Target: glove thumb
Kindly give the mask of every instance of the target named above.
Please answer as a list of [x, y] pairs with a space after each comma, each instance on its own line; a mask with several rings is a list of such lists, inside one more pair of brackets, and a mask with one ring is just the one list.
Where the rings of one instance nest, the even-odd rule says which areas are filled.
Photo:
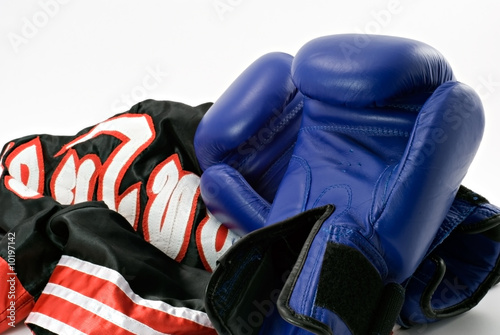
[[218, 164], [207, 168], [201, 176], [200, 187], [202, 197], [209, 211], [222, 223], [232, 230], [239, 234], [245, 234], [264, 226], [270, 210], [270, 204], [257, 193], [237, 170], [226, 164]]

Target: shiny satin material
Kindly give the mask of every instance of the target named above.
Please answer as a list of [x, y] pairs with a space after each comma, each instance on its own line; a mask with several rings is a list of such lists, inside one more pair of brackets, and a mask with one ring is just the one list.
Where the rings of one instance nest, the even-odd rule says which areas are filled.
[[[94, 315], [92, 324], [76, 315], [86, 309], [49, 294], [54, 289], [73, 292], [68, 299], [87, 295], [82, 302], [100, 299], [106, 311], [112, 307], [114, 320], [123, 320], [124, 310], [130, 312], [129, 320], [113, 326], [126, 328], [132, 316], [146, 306], [155, 306], [164, 312], [166, 332], [216, 333], [204, 311], [205, 288], [210, 277], [208, 264], [209, 252], [224, 252], [233, 235], [209, 216], [197, 190], [200, 171], [194, 151], [193, 140], [196, 127], [210, 104], [193, 107], [177, 102], [147, 100], [136, 105], [128, 111], [110, 118], [73, 136], [31, 135], [7, 143], [0, 154], [0, 255], [3, 259], [1, 271], [8, 271], [9, 243], [15, 246], [15, 270], [19, 284], [15, 300], [10, 301], [7, 294], [0, 299], [0, 308], [5, 311], [11, 301], [16, 303], [20, 323], [33, 307], [37, 310], [30, 318], [30, 326], [35, 334], [46, 334], [43, 320], [56, 319], [58, 323], [75, 313], [71, 321], [76, 328], [91, 326], [90, 334], [100, 333], [100, 318]], [[87, 267], [91, 266], [113, 275], [104, 281], [91, 273], [83, 274], [79, 265], [73, 267], [71, 282], [53, 272], [67, 267], [60, 262], [66, 256]], [[106, 287], [128, 287], [129, 298], [121, 300]], [[158, 320], [133, 319], [132, 323], [143, 322], [154, 328]], [[173, 234], [167, 235], [161, 227], [172, 227]], [[165, 253], [173, 251], [176, 257], [170, 257]], [[163, 216], [168, 219], [155, 226]], [[205, 239], [206, 226], [211, 234]], [[167, 319], [174, 320], [169, 329]], [[216, 259], [209, 259], [215, 265]]]

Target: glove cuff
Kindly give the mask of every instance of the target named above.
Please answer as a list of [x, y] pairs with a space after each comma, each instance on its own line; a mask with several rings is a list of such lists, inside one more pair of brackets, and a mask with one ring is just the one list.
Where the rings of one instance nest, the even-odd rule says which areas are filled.
[[384, 284], [378, 272], [366, 257], [356, 249], [345, 245], [329, 242], [326, 247], [320, 272], [318, 285], [312, 315], [303, 315], [290, 305], [295, 285], [303, 266], [295, 266], [284, 287], [278, 301], [278, 309], [283, 318], [289, 322], [317, 334], [348, 333], [355, 335], [362, 334], [390, 334], [400, 311], [404, 300], [404, 289], [398, 284], [394, 283]]
[[[258, 334], [266, 321], [276, 321], [271, 319], [275, 315], [280, 316], [276, 312], [276, 302], [282, 287], [294, 264], [306, 240], [310, 233], [318, 230], [325, 218], [330, 215], [333, 210], [333, 206], [328, 206], [310, 210], [289, 219], [255, 231], [244, 236], [229, 249], [219, 260], [218, 266], [213, 273], [206, 291], [205, 302], [206, 310], [218, 334]], [[278, 333], [287, 333], [282, 328]]]

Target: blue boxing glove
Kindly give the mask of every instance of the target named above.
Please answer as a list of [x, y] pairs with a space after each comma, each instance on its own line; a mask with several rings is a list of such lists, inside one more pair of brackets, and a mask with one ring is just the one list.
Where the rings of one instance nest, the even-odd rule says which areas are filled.
[[[200, 163], [206, 170], [202, 177], [201, 190], [208, 207], [221, 220], [244, 231], [253, 230], [264, 225], [267, 218], [271, 199], [281, 178], [298, 130], [297, 123], [301, 110], [300, 96], [290, 84], [291, 56], [277, 53], [264, 56], [256, 62], [239, 77], [209, 111], [198, 129], [196, 142]], [[405, 283], [406, 295], [404, 307], [398, 322], [405, 327], [418, 323], [430, 322], [465, 312], [476, 305], [492, 285], [496, 283], [499, 270], [500, 242], [487, 236], [494, 236], [498, 229], [498, 208], [484, 201], [479, 205], [472, 198], [482, 198], [467, 190], [458, 193], [428, 252], [433, 252], [422, 263], [410, 280]], [[287, 136], [284, 141], [273, 141], [278, 132], [285, 132]], [[252, 187], [245, 179], [253, 171]], [[458, 242], [461, 246], [461, 253], [453, 253]], [[258, 188], [266, 196], [262, 197], [251, 188]], [[460, 223], [460, 228], [449, 237], [450, 232]], [[221, 131], [221, 121], [228, 131]], [[270, 104], [265, 104], [270, 97]]]
[[[366, 262], [361, 268], [376, 267], [370, 274], [384, 284], [390, 281], [399, 282], [411, 273], [402, 274], [386, 265], [399, 260], [400, 269], [416, 268], [415, 257], [422, 258], [439, 225], [429, 224], [436, 221], [435, 213], [442, 215], [438, 222], [444, 218], [449, 202], [442, 209], [433, 202], [427, 203], [417, 197], [416, 204], [422, 206], [417, 210], [408, 204], [404, 209], [417, 212], [421, 211], [425, 204], [438, 210], [428, 211], [421, 217], [427, 220], [421, 232], [414, 226], [396, 225], [385, 217], [395, 214], [387, 210], [392, 200], [400, 206], [402, 194], [409, 191], [397, 184], [408, 184], [416, 181], [415, 177], [410, 178], [407, 171], [413, 165], [413, 175], [420, 175], [415, 187], [423, 193], [431, 190], [439, 195], [441, 204], [452, 200], [458, 186], [445, 197], [442, 186], [434, 185], [419, 171], [421, 167], [438, 174], [437, 170], [455, 181], [461, 179], [477, 145], [482, 125], [481, 107], [475, 105], [477, 97], [462, 85], [454, 82], [442, 86], [429, 98], [432, 92], [442, 83], [453, 78], [448, 65], [435, 50], [417, 42], [399, 39], [376, 37], [366, 49], [361, 50], [359, 57], [349, 57], [354, 63], [345, 61], [345, 46], [356, 37], [350, 35], [327, 38], [327, 48], [319, 48], [326, 40], [314, 41], [301, 50], [297, 58], [306, 65], [309, 57], [302, 56], [314, 45], [310, 64], [315, 65], [303, 71], [312, 75], [314, 80], [302, 80], [298, 59], [294, 61], [294, 79], [305, 94], [306, 105], [312, 106], [304, 117], [304, 123], [310, 123], [301, 132], [298, 144], [305, 135], [305, 143], [313, 145], [295, 155], [291, 161], [291, 180], [305, 177], [304, 181], [292, 184], [284, 182], [274, 204], [269, 222], [278, 221], [296, 213], [331, 202], [339, 206], [333, 216], [321, 226], [330, 226], [332, 230], [347, 231], [354, 237], [333, 238], [322, 247], [315, 239], [307, 242], [298, 263], [301, 270], [306, 264], [312, 249], [325, 254], [326, 259], [343, 259], [342, 252], [347, 253], [359, 261], [365, 258]], [[307, 274], [313, 280], [304, 285], [304, 271], [298, 270], [297, 264], [281, 295], [280, 304], [284, 316], [290, 321], [306, 328], [320, 332], [324, 326], [313, 315], [300, 316], [300, 308], [317, 310], [316, 302], [326, 297], [319, 295], [313, 300], [314, 293], [324, 290], [325, 285], [317, 287], [313, 281], [325, 282], [318, 279], [320, 270]], [[476, 135], [473, 128], [469, 134], [469, 155], [465, 155], [457, 173], [449, 175], [450, 165], [442, 164], [435, 152], [441, 150], [445, 155], [456, 149], [459, 142], [453, 140], [447, 144], [449, 136], [458, 136], [455, 131], [464, 118], [468, 118], [474, 113], [478, 113]], [[389, 242], [383, 240], [398, 232], [416, 236], [417, 256], [394, 252], [401, 247], [396, 240]], [[381, 330], [379, 326], [368, 325], [372, 310], [364, 308], [364, 322], [337, 322], [324, 328], [333, 327], [342, 333], [353, 327], [356, 334], [364, 327]], [[370, 294], [358, 294], [373, 305], [381, 294], [370, 280]], [[346, 311], [334, 311], [343, 320], [355, 316], [356, 320], [360, 316], [348, 307]], [[447, 106], [463, 98], [468, 104], [460, 111], [451, 110]], [[293, 294], [300, 295], [305, 288], [310, 288], [309, 296], [300, 296], [300, 307], [295, 310]], [[357, 160], [358, 167], [349, 162], [343, 163], [341, 159], [350, 156]], [[339, 150], [346, 139], [354, 144], [346, 151]], [[388, 301], [397, 300], [398, 285], [388, 285], [396, 298]], [[454, 227], [448, 226], [439, 229], [444, 237]], [[397, 193], [401, 192], [398, 199], [386, 196], [391, 189]], [[338, 225], [329, 221], [336, 221], [347, 215], [347, 222]], [[319, 169], [308, 166], [309, 162], [328, 168]], [[385, 331], [392, 325], [390, 321], [383, 324]], [[327, 270], [321, 270], [322, 276], [328, 279]], [[341, 252], [327, 252], [340, 246]], [[263, 329], [277, 329], [268, 323]], [[375, 233], [368, 238], [364, 229]], [[448, 192], [452, 189], [449, 182], [445, 182]], [[325, 66], [325, 76], [321, 75], [321, 66]], [[302, 177], [304, 167], [311, 170]], [[391, 59], [397, 54], [400, 64]], [[373, 195], [372, 207], [366, 205]], [[319, 80], [318, 87], [310, 89], [313, 84]], [[435, 119], [436, 115], [442, 116], [441, 123]], [[301, 284], [306, 286], [298, 289], [292, 286]], [[412, 146], [408, 145], [408, 138], [411, 134]], [[322, 235], [323, 230], [319, 229], [315, 235]], [[333, 156], [330, 149], [338, 151]], [[328, 171], [323, 177], [321, 170]], [[363, 243], [363, 238], [372, 242]], [[327, 184], [333, 180], [338, 184]], [[393, 255], [386, 250], [392, 248]], [[314, 138], [320, 133], [319, 141]], [[393, 315], [399, 308], [393, 308]], [[394, 229], [385, 227], [392, 224]], [[390, 223], [379, 224], [385, 220]], [[421, 126], [428, 122], [432, 125]], [[309, 188], [298, 190], [302, 186]], [[286, 199], [278, 205], [280, 199]]]
[[291, 71], [292, 56], [282, 53], [270, 53], [258, 59], [240, 75], [208, 111], [198, 126], [194, 142], [199, 164], [204, 171], [200, 183], [201, 194], [208, 209], [219, 221], [234, 230], [243, 233], [260, 228], [267, 218], [272, 200], [288, 164], [300, 125], [302, 106], [302, 97], [292, 82]]
[[309, 237], [280, 295], [278, 306], [281, 315], [290, 323], [319, 334], [389, 334], [403, 303], [404, 289], [400, 285], [413, 274], [426, 255], [451, 205], [482, 138], [484, 118], [481, 102], [476, 93], [465, 85], [455, 81], [449, 63], [434, 49], [417, 41], [383, 36], [372, 36], [370, 42], [347, 58], [346, 46], [353, 41], [354, 35], [338, 35], [313, 40], [300, 49], [292, 64], [292, 75], [295, 85], [304, 96], [303, 118], [294, 151], [273, 203], [267, 222], [272, 224], [309, 209], [333, 203], [335, 210]]

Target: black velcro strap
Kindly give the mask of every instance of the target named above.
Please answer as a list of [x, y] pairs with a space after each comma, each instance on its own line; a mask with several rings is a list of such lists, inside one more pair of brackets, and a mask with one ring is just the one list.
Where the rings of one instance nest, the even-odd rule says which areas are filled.
[[348, 246], [329, 242], [325, 251], [316, 298], [316, 305], [330, 310], [336, 313], [350, 329], [353, 335], [364, 335], [369, 334], [386, 335], [390, 334], [404, 301], [404, 290], [399, 284], [389, 284], [385, 288], [378, 272], [361, 252]]
[[405, 292], [403, 287], [396, 283], [389, 283], [384, 288], [382, 296], [376, 313], [373, 320], [371, 332], [372, 335], [386, 334], [390, 334], [403, 305], [404, 301]]

